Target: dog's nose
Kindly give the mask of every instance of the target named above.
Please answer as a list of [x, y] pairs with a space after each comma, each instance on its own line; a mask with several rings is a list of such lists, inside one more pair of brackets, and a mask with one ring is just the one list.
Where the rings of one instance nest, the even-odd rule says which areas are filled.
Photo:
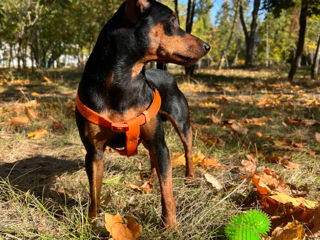
[[207, 54], [208, 51], [209, 53], [210, 48], [210, 47], [211, 46], [206, 43], [203, 44], [203, 48]]

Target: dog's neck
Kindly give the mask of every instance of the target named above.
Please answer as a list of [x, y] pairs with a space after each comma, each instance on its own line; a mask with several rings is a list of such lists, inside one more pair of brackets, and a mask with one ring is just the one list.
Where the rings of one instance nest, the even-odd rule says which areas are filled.
[[[88, 105], [99, 111], [106, 107], [107, 107], [119, 112], [123, 112], [133, 106], [148, 104], [152, 99], [152, 91], [146, 80], [144, 72], [144, 64], [142, 63], [137, 67], [136, 61], [127, 55], [123, 56], [120, 55], [114, 56], [114, 51], [105, 52], [98, 48], [93, 50], [93, 51], [87, 63], [82, 83], [81, 92], [88, 92], [89, 88], [97, 95], [99, 100], [93, 99]], [[100, 58], [99, 62], [95, 61]], [[104, 99], [102, 103], [102, 98]]]

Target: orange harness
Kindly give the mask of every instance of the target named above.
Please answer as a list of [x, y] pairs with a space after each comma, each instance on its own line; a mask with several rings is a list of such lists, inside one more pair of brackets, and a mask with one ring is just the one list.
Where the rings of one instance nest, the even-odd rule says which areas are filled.
[[122, 150], [116, 149], [121, 155], [132, 156], [137, 154], [137, 150], [139, 142], [140, 130], [140, 126], [148, 122], [157, 115], [161, 105], [161, 98], [159, 92], [154, 87], [154, 97], [152, 102], [148, 109], [146, 110], [138, 116], [122, 122], [116, 123], [109, 120], [92, 110], [83, 104], [79, 98], [78, 93], [76, 100], [76, 106], [81, 115], [89, 121], [95, 124], [105, 126], [110, 128], [114, 132], [126, 132], [126, 147]]

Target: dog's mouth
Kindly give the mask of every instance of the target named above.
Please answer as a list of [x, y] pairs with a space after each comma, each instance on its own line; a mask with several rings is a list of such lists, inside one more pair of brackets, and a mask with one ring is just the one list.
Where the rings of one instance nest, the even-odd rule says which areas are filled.
[[174, 53], [173, 55], [178, 58], [178, 59], [181, 65], [181, 63], [184, 65], [194, 64], [198, 59], [199, 58], [194, 58], [179, 54]]

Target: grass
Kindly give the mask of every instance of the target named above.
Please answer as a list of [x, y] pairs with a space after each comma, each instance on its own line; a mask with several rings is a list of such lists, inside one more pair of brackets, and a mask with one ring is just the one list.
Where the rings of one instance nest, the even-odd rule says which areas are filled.
[[[315, 134], [320, 131], [320, 123], [309, 126], [301, 124], [294, 125], [286, 122], [285, 118], [299, 119], [320, 120], [319, 107], [320, 103], [319, 88], [306, 86], [299, 83], [290, 84], [285, 79], [285, 73], [281, 70], [220, 70], [199, 70], [191, 82], [185, 82], [183, 76], [176, 70], [175, 75], [181, 89], [188, 98], [192, 117], [194, 138], [194, 154], [200, 151], [207, 157], [214, 157], [227, 168], [220, 170], [212, 170], [196, 167], [196, 180], [186, 184], [184, 177], [184, 166], [173, 168], [173, 189], [177, 207], [177, 218], [179, 225], [178, 231], [165, 231], [161, 226], [161, 215], [160, 192], [158, 182], [153, 181], [153, 191], [149, 194], [142, 194], [124, 186], [125, 181], [140, 185], [140, 171], [147, 178], [150, 168], [148, 155], [142, 146], [138, 155], [130, 158], [124, 158], [115, 153], [105, 154], [105, 181], [102, 192], [102, 204], [97, 226], [91, 227], [87, 219], [88, 195], [88, 185], [83, 161], [85, 153], [78, 135], [73, 115], [75, 90], [81, 73], [75, 70], [51, 70], [35, 74], [30, 72], [21, 74], [14, 71], [2, 70], [0, 74], [0, 196], [0, 239], [107, 239], [109, 235], [103, 225], [104, 213], [134, 216], [143, 229], [141, 239], [225, 239], [223, 229], [229, 217], [250, 208], [259, 208], [258, 196], [250, 180], [243, 180], [239, 167], [248, 154], [254, 154], [258, 159], [258, 173], [267, 167], [273, 169], [298, 191], [303, 188], [308, 190], [308, 200], [318, 200], [320, 177], [320, 145], [315, 140]], [[210, 118], [211, 114], [222, 120], [235, 120], [244, 125], [246, 119], [259, 118], [265, 116], [272, 119], [262, 126], [248, 125], [248, 133], [240, 136], [225, 124], [213, 124]], [[26, 126], [14, 127], [10, 125], [10, 118], [24, 115], [24, 103], [37, 100], [37, 105], [29, 107], [39, 115]], [[290, 155], [293, 162], [301, 164], [298, 169], [288, 169], [278, 164], [265, 161], [265, 156], [274, 154]], [[184, 151], [182, 145], [170, 124], [165, 124], [167, 143], [171, 153]], [[218, 191], [208, 184], [203, 176], [204, 171], [212, 174], [223, 186], [223, 190]], [[50, 134], [39, 140], [30, 139], [27, 134], [42, 127]], [[283, 140], [302, 145], [299, 147], [283, 146], [276, 143]], [[220, 138], [224, 143], [223, 145], [208, 140]], [[266, 138], [257, 137], [257, 132], [261, 132]], [[303, 80], [304, 75], [302, 71], [297, 78]], [[44, 80], [43, 76], [50, 78], [50, 82]]]

